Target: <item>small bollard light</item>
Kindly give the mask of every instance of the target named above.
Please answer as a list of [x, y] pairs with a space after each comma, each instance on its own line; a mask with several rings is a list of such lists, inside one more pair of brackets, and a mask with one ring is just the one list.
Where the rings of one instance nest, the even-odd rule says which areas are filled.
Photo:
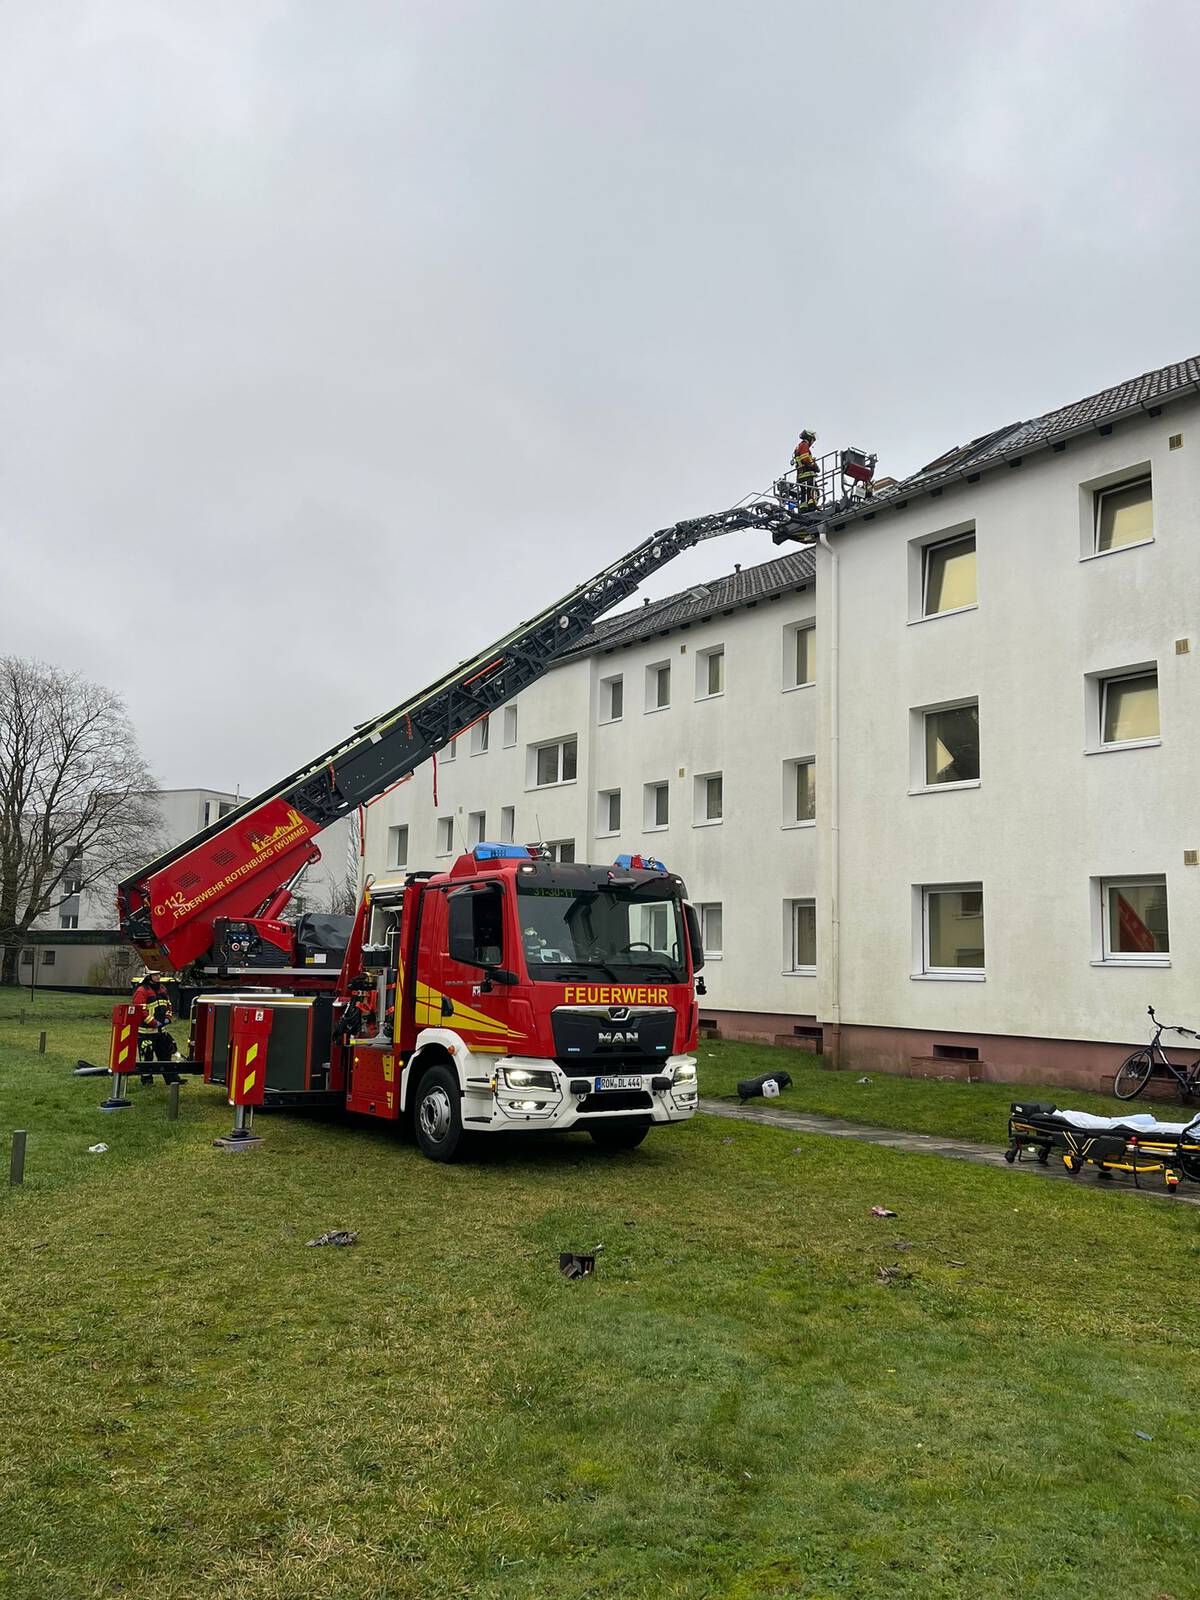
[[41, 1030], [39, 1037], [39, 1054], [45, 1054], [46, 1050], [46, 1038], [47, 1040], [46, 1030]]
[[168, 1120], [178, 1120], [180, 1099], [180, 1083], [176, 1081], [169, 1084], [169, 1093], [167, 1113]]
[[25, 1154], [27, 1134], [26, 1130], [14, 1130], [12, 1136], [12, 1146], [10, 1158], [10, 1186], [18, 1186], [24, 1183]]

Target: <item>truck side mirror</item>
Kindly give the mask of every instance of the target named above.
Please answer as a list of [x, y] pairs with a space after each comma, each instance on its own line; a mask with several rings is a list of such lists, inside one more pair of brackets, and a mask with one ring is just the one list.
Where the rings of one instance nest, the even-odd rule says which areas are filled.
[[695, 907], [689, 903], [685, 903], [684, 910], [693, 973], [698, 973], [703, 967], [705, 963], [702, 934], [699, 915]]

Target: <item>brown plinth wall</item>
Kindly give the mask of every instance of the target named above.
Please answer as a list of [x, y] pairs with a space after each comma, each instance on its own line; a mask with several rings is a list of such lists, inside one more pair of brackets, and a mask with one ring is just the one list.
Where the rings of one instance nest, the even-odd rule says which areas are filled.
[[[715, 1025], [719, 1038], [782, 1045], [823, 1052], [825, 1066], [836, 1069], [969, 1081], [1031, 1083], [1110, 1092], [1114, 1074], [1123, 1057], [1140, 1041], [1107, 1043], [1007, 1035], [947, 1033], [843, 1023], [839, 1029], [808, 1016], [701, 1009], [702, 1024]], [[1174, 1091], [1154, 1080], [1145, 1091], [1147, 1098]], [[1186, 1052], [1168, 1051], [1169, 1056], [1181, 1064], [1192, 1058]]]

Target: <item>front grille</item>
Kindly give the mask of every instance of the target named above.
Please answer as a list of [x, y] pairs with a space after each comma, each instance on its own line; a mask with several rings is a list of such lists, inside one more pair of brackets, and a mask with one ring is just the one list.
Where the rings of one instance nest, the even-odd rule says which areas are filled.
[[581, 1114], [646, 1110], [652, 1109], [652, 1099], [648, 1093], [641, 1091], [608, 1091], [588, 1094], [579, 1103], [578, 1109]]

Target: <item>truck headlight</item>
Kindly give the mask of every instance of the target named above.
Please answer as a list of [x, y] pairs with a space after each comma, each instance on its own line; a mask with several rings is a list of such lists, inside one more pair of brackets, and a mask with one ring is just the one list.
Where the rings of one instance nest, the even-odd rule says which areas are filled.
[[519, 1067], [504, 1068], [504, 1082], [506, 1087], [512, 1089], [541, 1089], [553, 1091], [557, 1086], [557, 1075], [552, 1072]]
[[695, 1063], [689, 1062], [679, 1063], [674, 1069], [672, 1081], [676, 1084], [695, 1083], [697, 1076], [697, 1071]]

